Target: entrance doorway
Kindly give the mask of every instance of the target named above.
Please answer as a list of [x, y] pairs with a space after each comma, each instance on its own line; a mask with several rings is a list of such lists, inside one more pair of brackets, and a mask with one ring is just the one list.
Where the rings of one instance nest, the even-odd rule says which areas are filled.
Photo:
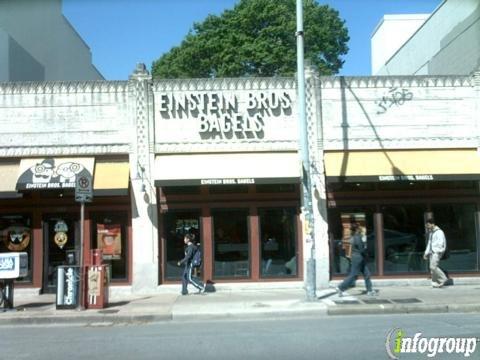
[[[44, 255], [43, 288], [43, 293], [55, 293], [56, 289], [57, 266], [67, 264], [67, 254], [79, 249], [80, 243], [80, 231], [79, 222], [73, 215], [65, 214], [50, 214], [44, 216], [43, 221]], [[78, 263], [78, 250], [77, 252], [74, 261]]]

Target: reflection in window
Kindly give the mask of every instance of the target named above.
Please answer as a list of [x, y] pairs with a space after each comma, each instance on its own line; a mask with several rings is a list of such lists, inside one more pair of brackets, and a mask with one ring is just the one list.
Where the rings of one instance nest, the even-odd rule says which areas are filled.
[[32, 245], [33, 241], [32, 223], [31, 217], [27, 215], [9, 214], [9, 215], [0, 215], [0, 252], [26, 252], [28, 255], [28, 275], [15, 281], [19, 282], [32, 282]]
[[259, 211], [261, 250], [261, 277], [275, 277], [296, 276], [298, 271], [296, 253], [297, 249], [295, 231], [295, 209], [287, 209], [278, 208], [274, 209], [260, 209]]
[[248, 227], [247, 223], [248, 215], [248, 211], [244, 210], [212, 210], [214, 234], [214, 276], [217, 278], [225, 277], [242, 278], [250, 278], [249, 246]]
[[372, 273], [376, 273], [376, 239], [373, 221], [374, 207], [360, 207], [341, 207], [328, 209], [328, 219], [329, 229], [330, 247], [332, 255], [332, 274], [347, 274], [350, 270], [350, 257], [348, 244], [349, 240], [349, 235], [350, 223], [352, 218], [362, 222], [361, 225], [366, 227], [367, 242], [367, 266]]
[[165, 238], [165, 278], [171, 280], [180, 280], [182, 276], [183, 268], [178, 266], [177, 262], [184, 258], [185, 252], [184, 236], [188, 233], [194, 233], [196, 241], [201, 242], [200, 235], [200, 221], [199, 212], [195, 211], [176, 211], [174, 212], [168, 212], [164, 218], [164, 226], [165, 230], [164, 234]]
[[92, 248], [101, 249], [103, 253], [103, 257], [104, 263], [109, 265], [111, 273], [111, 279], [114, 280], [124, 281], [128, 279], [128, 250], [127, 231], [128, 217], [126, 213], [107, 212], [105, 213], [96, 213], [92, 214], [93, 225]]
[[451, 271], [466, 271], [479, 270], [477, 259], [477, 247], [475, 218], [476, 206], [473, 204], [433, 204], [432, 209], [436, 224], [444, 231], [450, 253], [450, 258], [441, 261], [440, 266]]
[[424, 217], [425, 207], [422, 205], [393, 205], [382, 207], [384, 227], [384, 273], [415, 272], [424, 272], [427, 270], [423, 255], [425, 248], [425, 234]]

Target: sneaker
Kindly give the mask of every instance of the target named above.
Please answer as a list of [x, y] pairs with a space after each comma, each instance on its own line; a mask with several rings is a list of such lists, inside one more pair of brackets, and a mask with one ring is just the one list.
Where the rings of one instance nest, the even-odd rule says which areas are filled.
[[202, 294], [205, 293], [206, 289], [205, 285], [203, 288], [202, 286], [202, 288], [198, 290], [198, 294]]
[[181, 292], [182, 297], [183, 296], [188, 295], [188, 292]]
[[432, 286], [434, 288], [441, 288], [445, 285], [445, 281], [444, 283], [433, 283]]
[[343, 291], [339, 289], [341, 288], [337, 287], [335, 289], [339, 297], [343, 297], [344, 295]]
[[366, 295], [369, 296], [375, 296], [377, 295], [377, 291], [375, 290], [370, 290], [372, 291], [368, 291]]

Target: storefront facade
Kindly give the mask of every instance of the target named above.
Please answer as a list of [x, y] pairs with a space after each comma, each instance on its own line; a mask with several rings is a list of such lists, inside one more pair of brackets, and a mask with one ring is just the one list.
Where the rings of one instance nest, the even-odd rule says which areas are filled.
[[479, 142], [478, 129], [479, 92], [478, 75], [457, 77], [395, 77], [335, 79], [322, 82], [322, 104], [326, 112], [322, 115], [329, 119], [325, 134], [325, 158], [331, 273], [333, 279], [342, 279], [349, 266], [346, 239], [350, 222], [354, 219], [366, 225], [370, 268], [377, 279], [425, 279], [429, 271], [423, 256], [426, 247], [425, 220], [433, 217], [446, 234], [451, 257], [441, 263], [460, 282], [478, 276], [480, 268], [479, 187], [480, 157], [478, 151]]
[[153, 84], [155, 104], [155, 149], [154, 176], [159, 202], [159, 249], [160, 257], [159, 279], [162, 284], [179, 281], [182, 270], [176, 264], [183, 256], [183, 235], [188, 232], [195, 234], [203, 249], [204, 263], [202, 270], [203, 279], [217, 283], [237, 281], [249, 282], [301, 280], [303, 272], [299, 193], [300, 170], [297, 150], [296, 97], [295, 82], [291, 79], [222, 79], [216, 80], [158, 81]]
[[[54, 267], [66, 261], [67, 252], [80, 249], [80, 206], [73, 193], [72, 178], [87, 170], [93, 177], [94, 200], [86, 204], [83, 253], [101, 247], [112, 270], [112, 292], [144, 293], [176, 288], [182, 270], [175, 264], [183, 255], [183, 234], [194, 233], [203, 250], [202, 279], [217, 284], [271, 284], [302, 287], [305, 281], [305, 262], [312, 257], [316, 260], [316, 284], [319, 289], [344, 274], [349, 264], [345, 254], [345, 231], [353, 217], [366, 225], [371, 267], [376, 278], [426, 278], [427, 270], [421, 257], [425, 244], [423, 221], [433, 215], [447, 234], [452, 255], [445, 265], [455, 276], [473, 279], [479, 276], [479, 190], [480, 171], [478, 130], [480, 93], [479, 75], [459, 77], [403, 77], [361, 78], [319, 77], [307, 71], [307, 113], [313, 207], [313, 239], [305, 235], [301, 199], [296, 80], [279, 78], [259, 79], [153, 80], [141, 65], [126, 82], [47, 83], [0, 83], [0, 159], [0, 251], [26, 251], [29, 255], [29, 276], [18, 282], [21, 288], [42, 292], [55, 291]], [[76, 174], [64, 174], [69, 169]]]

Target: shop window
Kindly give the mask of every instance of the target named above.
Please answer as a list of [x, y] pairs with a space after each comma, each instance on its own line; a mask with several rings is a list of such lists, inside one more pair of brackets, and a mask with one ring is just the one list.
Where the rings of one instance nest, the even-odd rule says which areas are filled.
[[209, 189], [209, 193], [212, 194], [224, 194], [243, 193], [247, 193], [248, 191], [248, 186], [246, 185], [217, 185], [215, 186], [210, 186]]
[[214, 278], [250, 278], [250, 258], [248, 228], [248, 210], [212, 210], [214, 234]]
[[375, 190], [375, 183], [367, 182], [334, 182], [330, 183], [327, 183], [327, 191], [332, 192], [342, 192], [363, 191], [371, 191]]
[[166, 196], [171, 195], [191, 195], [200, 194], [200, 187], [198, 186], [168, 186], [166, 187], [162, 187], [163, 192]]
[[479, 187], [477, 187], [478, 182], [472, 181], [437, 181], [429, 183], [429, 188], [433, 190], [475, 190]]
[[295, 191], [295, 184], [258, 184], [260, 185], [256, 185], [256, 192], [259, 193], [291, 193]]
[[332, 274], [347, 274], [350, 270], [351, 260], [350, 237], [350, 228], [352, 222], [358, 222], [365, 230], [365, 237], [367, 248], [367, 266], [372, 273], [376, 273], [376, 247], [377, 241], [374, 229], [373, 215], [376, 210], [372, 207], [367, 207], [360, 206], [356, 207], [340, 207], [332, 209], [328, 209], [328, 217], [330, 246], [332, 257], [331, 265], [332, 267]]
[[259, 209], [260, 237], [261, 270], [260, 273], [262, 277], [282, 277], [297, 276], [298, 272], [297, 249], [297, 242], [295, 221], [296, 217], [296, 210], [293, 208], [270, 208], [268, 209]]
[[378, 189], [384, 191], [401, 191], [426, 190], [427, 188], [427, 182], [417, 181], [394, 181], [390, 182], [386, 181], [388, 182], [382, 182], [378, 183]]
[[32, 219], [30, 215], [14, 214], [2, 214], [0, 217], [0, 235], [1, 239], [0, 244], [0, 252], [26, 252], [28, 255], [28, 273], [25, 277], [15, 280], [20, 283], [32, 283], [32, 277], [33, 263], [32, 258], [33, 238]]
[[183, 268], [177, 265], [178, 261], [184, 258], [185, 254], [184, 253], [185, 249], [184, 238], [185, 234], [192, 232], [201, 244], [200, 233], [200, 213], [197, 211], [170, 211], [164, 215], [164, 228], [165, 250], [164, 258], [165, 262], [164, 270], [165, 272], [165, 279], [172, 280], [180, 280], [182, 276]]
[[477, 231], [475, 223], [476, 207], [474, 204], [433, 204], [431, 209], [436, 223], [444, 232], [446, 237], [448, 247], [450, 251], [450, 256], [448, 259], [441, 261], [441, 266], [450, 271], [475, 271], [479, 270], [478, 257], [477, 236], [476, 238]]
[[425, 231], [424, 220], [425, 206], [412, 204], [414, 205], [395, 205], [383, 206], [382, 210], [384, 227], [383, 231], [384, 237], [384, 273], [392, 273], [426, 272], [426, 264], [423, 258], [425, 247]]
[[102, 249], [104, 262], [110, 266], [111, 276], [111, 281], [126, 281], [128, 278], [128, 265], [129, 253], [127, 232], [128, 217], [127, 213], [119, 212], [107, 212], [103, 213], [96, 213], [92, 214], [92, 231], [93, 229], [91, 249]]

